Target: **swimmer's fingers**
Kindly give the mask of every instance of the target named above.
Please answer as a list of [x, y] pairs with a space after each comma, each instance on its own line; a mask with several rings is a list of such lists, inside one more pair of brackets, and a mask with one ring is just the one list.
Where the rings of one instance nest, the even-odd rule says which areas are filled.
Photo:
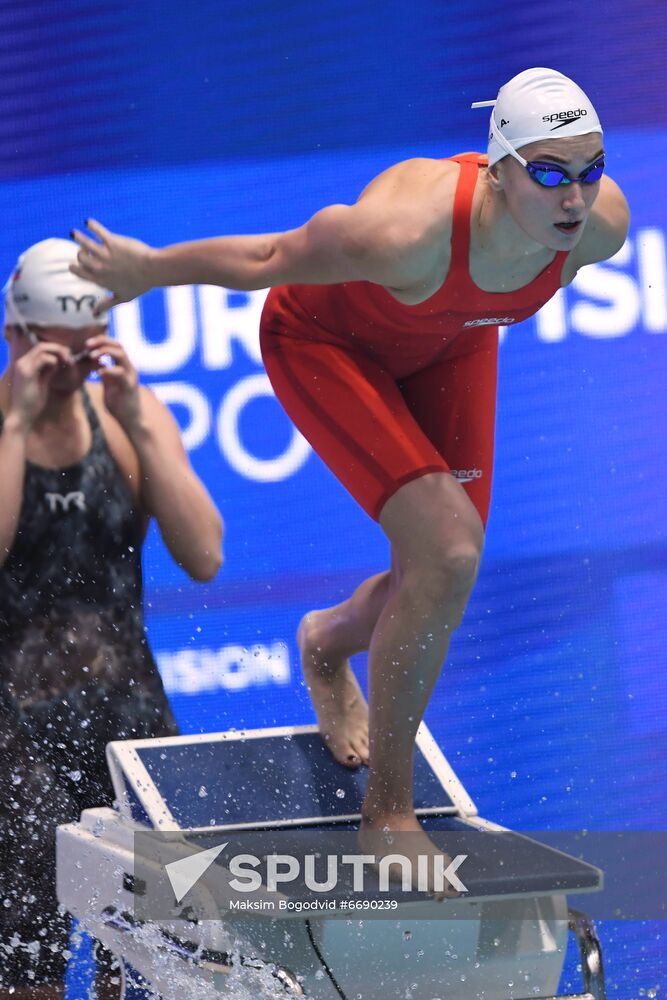
[[41, 341], [35, 345], [18, 360], [16, 367], [24, 378], [29, 378], [40, 375], [57, 367], [71, 366], [71, 355], [69, 349], [63, 345], [56, 343]]
[[108, 246], [115, 235], [99, 222], [92, 218], [86, 220], [86, 227], [100, 240], [101, 244]]
[[94, 317], [99, 317], [103, 315], [115, 306], [123, 302], [129, 301], [129, 299], [115, 294], [110, 296], [104, 296], [103, 298], [99, 299], [94, 308], [93, 313]]
[[94, 315], [98, 317], [116, 305], [133, 299], [152, 288], [147, 265], [152, 250], [148, 245], [134, 238], [111, 232], [94, 219], [89, 219], [86, 224], [91, 233], [102, 242], [98, 242], [86, 233], [76, 230], [71, 234], [80, 246], [76, 262], [70, 265], [70, 271], [80, 277], [92, 281], [113, 294], [110, 298], [102, 298], [95, 307]]
[[[70, 264], [69, 267], [70, 272], [86, 280], [99, 284], [103, 288], [107, 287], [103, 277], [93, 265], [87, 261], [84, 263]], [[93, 310], [93, 316], [98, 318], [120, 303], [128, 301], [131, 296], [125, 297], [115, 294], [111, 295], [105, 295], [98, 300]]]
[[93, 257], [100, 257], [104, 251], [108, 246], [108, 244], [102, 244], [93, 240], [87, 234], [77, 229], [71, 231], [71, 238], [80, 245], [81, 250]]
[[85, 343], [89, 348], [89, 355], [91, 359], [96, 362], [105, 357], [110, 358], [115, 366], [122, 370], [126, 374], [136, 374], [136, 371], [125, 350], [120, 342], [107, 337], [92, 338]]
[[[77, 262], [69, 265], [70, 272], [85, 280], [93, 282], [106, 289], [110, 283], [108, 266], [109, 262], [109, 255], [104, 259], [100, 253], [103, 249], [100, 244], [95, 243], [77, 230], [73, 230], [71, 236], [82, 247], [77, 256]], [[93, 310], [93, 316], [98, 318], [106, 313], [113, 307], [134, 297], [132, 293], [126, 295], [117, 293], [99, 298]]]
[[86, 280], [96, 282], [104, 287], [101, 270], [104, 263], [94, 257], [87, 250], [80, 250], [77, 256], [77, 262], [69, 265], [69, 271]]

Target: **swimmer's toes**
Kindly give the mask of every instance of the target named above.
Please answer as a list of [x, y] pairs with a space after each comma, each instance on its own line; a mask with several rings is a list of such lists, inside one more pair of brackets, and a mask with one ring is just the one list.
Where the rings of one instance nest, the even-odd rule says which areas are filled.
[[352, 770], [356, 770], [363, 763], [363, 758], [352, 743], [348, 740], [335, 739], [331, 734], [321, 733], [323, 741], [336, 761], [342, 765]]
[[368, 765], [369, 759], [369, 750], [367, 741], [360, 737], [357, 737], [353, 742], [353, 751], [357, 756], [363, 765]]
[[354, 746], [348, 745], [340, 755], [335, 758], [345, 766], [352, 770], [358, 769], [364, 762], [363, 755], [358, 752]]

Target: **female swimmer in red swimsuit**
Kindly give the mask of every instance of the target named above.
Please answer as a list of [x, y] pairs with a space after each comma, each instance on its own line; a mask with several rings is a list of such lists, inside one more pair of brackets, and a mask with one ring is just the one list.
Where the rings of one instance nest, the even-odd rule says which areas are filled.
[[[74, 234], [81, 247], [76, 273], [113, 290], [103, 309], [157, 286], [203, 282], [243, 290], [271, 287], [261, 321], [262, 354], [275, 391], [293, 421], [360, 504], [380, 524], [391, 544], [391, 569], [364, 582], [344, 604], [307, 614], [298, 630], [303, 666], [322, 734], [336, 760], [352, 768], [368, 762], [369, 777], [360, 835], [362, 849], [377, 849], [385, 830], [412, 832], [410, 855], [434, 850], [413, 811], [412, 770], [414, 737], [477, 575], [489, 505], [492, 469], [498, 329], [533, 314], [585, 264], [610, 258], [623, 244], [628, 228], [628, 207], [617, 185], [605, 175], [602, 130], [592, 103], [575, 83], [555, 71], [539, 68], [520, 73], [501, 89], [491, 114], [488, 158], [471, 153], [445, 160], [413, 159], [395, 165], [372, 180], [354, 205], [326, 206], [298, 229], [276, 234], [217, 238], [156, 249], [88, 223], [98, 241], [79, 231]], [[365, 702], [347, 660], [362, 649], [369, 652], [369, 707]]]

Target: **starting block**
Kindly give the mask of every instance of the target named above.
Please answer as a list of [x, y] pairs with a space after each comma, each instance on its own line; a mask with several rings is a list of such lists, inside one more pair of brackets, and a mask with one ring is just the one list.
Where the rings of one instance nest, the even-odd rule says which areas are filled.
[[[417, 736], [414, 778], [416, 812], [429, 836], [464, 837], [472, 864], [464, 895], [439, 902], [415, 891], [395, 893], [396, 905], [387, 915], [372, 911], [382, 897], [375, 873], [364, 887], [367, 909], [342, 910], [353, 887], [344, 879], [324, 895], [327, 908], [307, 908], [302, 880], [283, 881], [278, 892], [269, 893], [264, 881], [259, 896], [267, 905], [259, 915], [223, 902], [214, 885], [229, 885], [229, 844], [236, 838], [250, 838], [253, 854], [265, 864], [291, 836], [310, 836], [336, 854], [342, 835], [351, 835], [359, 823], [367, 770], [350, 771], [335, 762], [324, 746], [314, 725], [110, 743], [107, 754], [117, 807], [86, 810], [78, 822], [57, 829], [57, 897], [87, 931], [120, 959], [124, 1000], [179, 1000], [185, 995], [208, 998], [308, 997], [312, 1000], [440, 1000], [556, 999], [569, 933], [575, 933], [582, 957], [583, 987], [571, 1000], [606, 1000], [602, 954], [593, 924], [581, 912], [569, 909], [568, 896], [598, 891], [603, 883], [600, 869], [479, 817], [474, 804], [424, 724]], [[164, 834], [159, 875], [169, 890], [167, 911], [152, 920], [141, 911], [146, 882], [137, 860], [137, 834]]]

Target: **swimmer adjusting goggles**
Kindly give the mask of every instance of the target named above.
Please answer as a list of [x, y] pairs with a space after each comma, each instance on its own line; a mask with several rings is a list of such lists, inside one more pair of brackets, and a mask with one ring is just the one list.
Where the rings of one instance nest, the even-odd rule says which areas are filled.
[[[532, 180], [541, 186], [551, 188], [562, 185], [568, 185], [576, 182], [588, 185], [594, 184], [600, 180], [603, 174], [605, 165], [604, 155], [600, 156], [578, 176], [573, 178], [562, 168], [556, 165], [539, 161], [526, 161], [503, 135], [495, 121], [495, 117], [492, 111], [490, 122], [490, 126], [493, 137], [502, 148], [525, 168]], [[497, 101], [484, 101], [472, 103], [471, 108], [488, 107], [493, 107]]]

